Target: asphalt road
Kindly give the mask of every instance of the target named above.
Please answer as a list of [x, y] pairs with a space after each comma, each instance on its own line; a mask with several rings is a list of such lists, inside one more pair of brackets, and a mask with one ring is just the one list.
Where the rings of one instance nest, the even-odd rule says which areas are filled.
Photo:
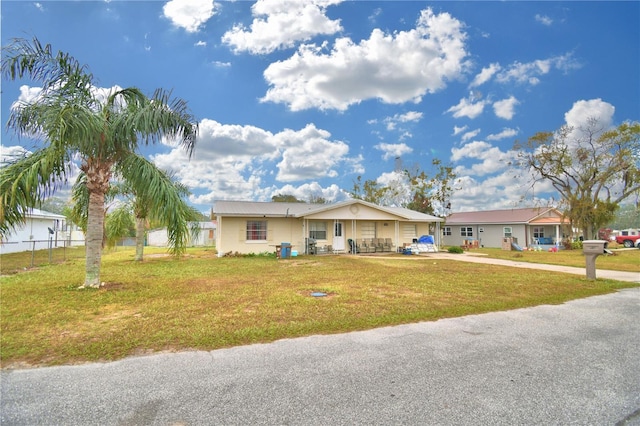
[[110, 363], [1, 371], [1, 425], [257, 425], [262, 424], [295, 425], [411, 424], [458, 425], [640, 425], [640, 288], [559, 304], [328, 336], [315, 336], [207, 352], [189, 352], [136, 357]]

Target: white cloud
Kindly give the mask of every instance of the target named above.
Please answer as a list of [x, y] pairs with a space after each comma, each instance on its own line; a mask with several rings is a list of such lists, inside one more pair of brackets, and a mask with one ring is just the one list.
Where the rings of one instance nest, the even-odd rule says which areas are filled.
[[194, 43], [194, 46], [201, 47], [205, 47], [207, 46], [207, 42], [205, 41], [199, 40], [198, 42]]
[[479, 116], [483, 112], [486, 101], [481, 101], [474, 103], [466, 98], [462, 98], [458, 104], [448, 109], [447, 112], [451, 112], [455, 118], [467, 117], [473, 119]]
[[467, 174], [477, 176], [492, 174], [503, 169], [511, 164], [517, 157], [517, 153], [511, 151], [503, 152], [497, 147], [483, 141], [474, 141], [457, 148], [452, 148], [451, 162], [458, 162], [465, 159], [476, 160], [481, 160], [481, 162], [474, 164], [469, 168], [457, 167], [457, 173], [460, 175]]
[[209, 20], [216, 12], [216, 5], [214, 0], [171, 0], [163, 6], [163, 15], [167, 18], [176, 26], [184, 29], [190, 33], [198, 32], [203, 24]]
[[519, 132], [517, 129], [505, 128], [500, 132], [496, 134], [494, 134], [489, 135], [486, 139], [489, 140], [493, 141], [500, 140], [507, 138], [512, 137], [518, 134]]
[[481, 129], [475, 129], [475, 130], [467, 132], [463, 134], [461, 140], [464, 142], [468, 141], [468, 140], [473, 138], [478, 135], [481, 131]]
[[393, 158], [400, 157], [405, 154], [413, 153], [413, 149], [404, 143], [396, 144], [380, 143], [374, 146], [374, 148], [379, 150], [384, 153], [382, 159], [387, 160]]
[[567, 54], [540, 60], [536, 60], [528, 63], [515, 62], [506, 69], [503, 70], [496, 75], [496, 81], [503, 83], [515, 82], [522, 84], [528, 83], [534, 86], [540, 82], [539, 76], [548, 74], [552, 69], [556, 69], [566, 73], [570, 70], [580, 68], [581, 64], [574, 59], [572, 52]]
[[493, 108], [496, 116], [507, 120], [511, 120], [515, 113], [515, 106], [520, 103], [513, 95], [508, 98], [504, 99], [500, 101], [497, 101], [493, 104]]
[[26, 104], [34, 102], [38, 98], [42, 92], [42, 87], [31, 87], [27, 85], [20, 85], [20, 93], [17, 100], [10, 106], [12, 110], [16, 108], [21, 104]]
[[231, 67], [231, 63], [229, 62], [213, 61], [212, 64], [214, 67], [219, 68], [227, 68]]
[[467, 35], [463, 32], [463, 24], [447, 13], [435, 14], [429, 9], [422, 11], [415, 29], [387, 34], [375, 28], [369, 38], [356, 44], [349, 37], [338, 38], [330, 51], [326, 42], [319, 46], [312, 44], [304, 45], [289, 59], [273, 63], [265, 70], [264, 76], [271, 87], [261, 101], [288, 104], [291, 110], [296, 111], [312, 108], [346, 110], [349, 106], [367, 99], [378, 99], [385, 103], [396, 104], [407, 102], [419, 102], [425, 94], [438, 91], [446, 87], [447, 81], [459, 78], [468, 65], [465, 59], [467, 55], [464, 44]]
[[275, 139], [282, 145], [287, 147], [283, 150], [281, 162], [277, 165], [279, 170], [276, 179], [283, 182], [287, 182], [326, 177], [335, 177], [339, 174], [336, 168], [348, 154], [349, 148], [347, 144], [341, 141], [329, 141], [330, 133], [326, 131], [317, 129], [314, 125], [310, 124], [300, 131], [286, 130], [275, 135]]
[[32, 152], [27, 150], [21, 146], [8, 146], [0, 145], [0, 167], [4, 166], [13, 161], [15, 161], [23, 157], [31, 154]]
[[385, 125], [386, 123], [387, 130], [391, 131], [396, 129], [398, 123], [418, 122], [422, 119], [423, 113], [416, 111], [410, 111], [403, 114], [396, 114], [392, 117], [387, 117], [384, 119]]
[[590, 119], [597, 119], [600, 125], [606, 128], [610, 126], [613, 121], [613, 116], [616, 108], [613, 105], [598, 98], [599, 99], [583, 100], [575, 102], [570, 110], [565, 115], [566, 124], [575, 128], [586, 127]]
[[536, 14], [535, 16], [535, 20], [540, 23], [546, 26], [551, 26], [553, 22], [553, 19], [545, 15]]
[[485, 83], [491, 79], [497, 72], [501, 70], [501, 66], [497, 63], [492, 63], [487, 67], [483, 68], [479, 74], [477, 75], [469, 86], [471, 88], [479, 86]]
[[348, 198], [347, 194], [337, 184], [332, 184], [327, 187], [323, 187], [317, 182], [313, 182], [309, 183], [305, 183], [299, 186], [295, 186], [288, 184], [276, 189], [272, 190], [271, 196], [278, 194], [294, 195], [298, 199], [308, 201], [312, 197], [321, 197], [328, 201], [333, 202], [342, 201]]
[[170, 152], [152, 156], [152, 160], [160, 167], [176, 174], [182, 183], [191, 188], [196, 195], [192, 198], [192, 202], [200, 204], [210, 203], [217, 199], [270, 199], [277, 187], [264, 187], [265, 175], [275, 175], [275, 179], [280, 182], [291, 182], [303, 180], [310, 180], [337, 176], [339, 167], [358, 173], [362, 172], [362, 157], [348, 157], [349, 146], [343, 142], [330, 139], [330, 133], [309, 124], [299, 131], [287, 129], [275, 134], [251, 125], [226, 125], [207, 118], [200, 122], [196, 149], [190, 161], [182, 149], [167, 141], [163, 142], [173, 148]]
[[466, 130], [469, 127], [466, 125], [461, 127], [455, 126], [454, 125], [454, 130], [453, 134], [454, 136], [457, 135], [462, 132]]
[[339, 20], [331, 20], [325, 15], [326, 7], [342, 2], [342, 0], [258, 0], [252, 7], [252, 12], [254, 19], [249, 30], [242, 25], [236, 25], [222, 36], [222, 41], [233, 48], [235, 52], [247, 51], [253, 54], [265, 54], [270, 53], [277, 49], [294, 47], [298, 41], [307, 41], [317, 35], [330, 35], [343, 30]]
[[[517, 159], [517, 152], [510, 150], [504, 151], [484, 141], [473, 141], [459, 148], [452, 148], [450, 160], [454, 165], [454, 172], [458, 177], [455, 183], [451, 199], [452, 211], [458, 212], [478, 210], [479, 204], [484, 209], [501, 209], [514, 207], [526, 194], [530, 184], [528, 175], [513, 167]], [[536, 192], [550, 189], [539, 185]]]

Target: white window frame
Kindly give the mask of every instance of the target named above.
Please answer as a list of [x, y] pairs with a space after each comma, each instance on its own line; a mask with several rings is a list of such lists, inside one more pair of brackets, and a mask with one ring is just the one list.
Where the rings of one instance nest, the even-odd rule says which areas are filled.
[[544, 231], [544, 227], [533, 227], [533, 234], [532, 232], [533, 237], [537, 239], [540, 238], [545, 238]]
[[469, 238], [474, 236], [473, 233], [473, 228], [471, 227], [461, 227], [460, 230], [460, 236]]
[[[267, 221], [253, 220], [248, 220], [246, 223], [246, 241], [253, 242], [257, 242], [255, 241], [262, 242], [267, 241], [267, 235], [268, 223]], [[260, 224], [258, 228], [250, 227], [250, 224]], [[255, 234], [256, 237], [261, 237], [264, 232], [264, 238], [249, 238]]]
[[318, 240], [327, 240], [327, 222], [309, 222], [309, 237]]

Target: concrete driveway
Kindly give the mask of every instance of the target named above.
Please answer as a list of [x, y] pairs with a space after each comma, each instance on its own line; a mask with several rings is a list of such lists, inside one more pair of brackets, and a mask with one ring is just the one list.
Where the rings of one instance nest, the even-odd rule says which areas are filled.
[[328, 336], [315, 336], [207, 352], [190, 352], [130, 358], [110, 363], [8, 371], [1, 371], [1, 425], [246, 425], [266, 424], [289, 425], [415, 424], [444, 425], [568, 425], [640, 425], [640, 291], [639, 287], [553, 306], [544, 306]]
[[[516, 261], [501, 259], [494, 259], [482, 254], [476, 254], [472, 252], [466, 252], [462, 254], [453, 254], [445, 252], [440, 252], [436, 253], [427, 253], [416, 256], [412, 256], [409, 258], [416, 258], [443, 259], [477, 263], [492, 264], [519, 268], [552, 271], [580, 275], [586, 278], [586, 262], [584, 267], [576, 267], [557, 265], [533, 263]], [[631, 272], [596, 269], [596, 278], [609, 279], [628, 282], [640, 283], [640, 272]], [[640, 260], [640, 251], [637, 256]], [[596, 268], [598, 263], [596, 259]]]

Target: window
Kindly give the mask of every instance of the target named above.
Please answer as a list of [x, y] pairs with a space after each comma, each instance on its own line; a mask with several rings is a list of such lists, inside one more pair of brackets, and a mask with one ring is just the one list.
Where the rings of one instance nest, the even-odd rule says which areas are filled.
[[343, 236], [342, 232], [343, 232], [342, 228], [342, 224], [341, 222], [337, 222], [335, 223], [334, 232], [334, 236], [337, 237], [341, 237]]
[[361, 226], [361, 237], [364, 238], [376, 238], [376, 232], [375, 223], [362, 223]]
[[417, 234], [416, 225], [403, 225], [403, 238], [406, 239], [412, 239], [417, 237]]
[[544, 227], [534, 227], [533, 230], [533, 237], [536, 238], [544, 238]]
[[309, 237], [314, 239], [325, 240], [327, 239], [327, 229], [326, 222], [309, 222]]
[[452, 232], [451, 227], [444, 227], [443, 230], [443, 235], [446, 236], [451, 236], [452, 234]]
[[512, 227], [504, 227], [503, 229], [503, 233], [504, 237], [512, 237]]
[[247, 221], [246, 238], [249, 241], [261, 241], [259, 240], [266, 241], [267, 239], [267, 221]]
[[472, 227], [461, 227], [461, 234], [459, 234], [463, 237], [473, 237], [473, 231]]

